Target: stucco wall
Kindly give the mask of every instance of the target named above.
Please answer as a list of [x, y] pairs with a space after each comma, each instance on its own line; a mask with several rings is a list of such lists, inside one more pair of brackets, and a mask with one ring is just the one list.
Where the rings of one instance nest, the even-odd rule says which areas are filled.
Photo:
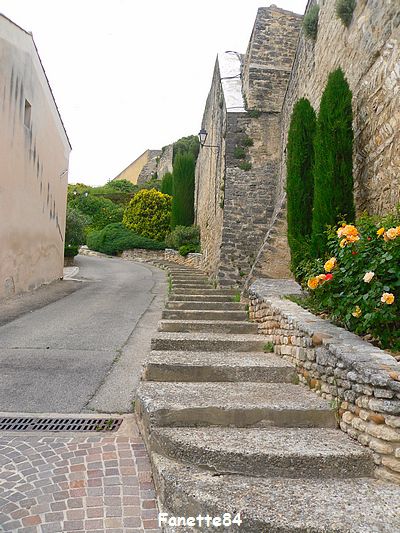
[[[0, 124], [0, 299], [30, 289], [63, 276], [63, 264], [67, 178], [68, 161], [70, 146], [31, 35], [0, 15], [0, 91], [1, 97]], [[25, 118], [25, 100], [31, 104], [31, 119]]]
[[[347, 29], [335, 13], [335, 0], [321, 1], [316, 43], [301, 36], [296, 54], [296, 58], [283, 108], [281, 190], [287, 177], [284, 153], [291, 113], [295, 102], [302, 97], [307, 97], [318, 112], [321, 97], [330, 72], [339, 67], [343, 69], [353, 94], [353, 125], [355, 134], [353, 163], [355, 186], [355, 198], [358, 211], [366, 210], [372, 213], [384, 213], [393, 209], [400, 200], [400, 42], [400, 1], [378, 0], [358, 0], [351, 24]], [[315, 4], [313, 0], [308, 5]]]
[[113, 179], [118, 180], [127, 180], [133, 184], [137, 184], [139, 176], [144, 166], [148, 163], [150, 154], [150, 150], [147, 150], [142, 154], [134, 161], [119, 174]]

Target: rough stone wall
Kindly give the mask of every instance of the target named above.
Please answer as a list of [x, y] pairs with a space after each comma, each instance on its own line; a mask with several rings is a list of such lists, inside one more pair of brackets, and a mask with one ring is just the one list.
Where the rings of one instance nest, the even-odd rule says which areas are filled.
[[168, 145], [162, 149], [161, 154], [159, 158], [156, 171], [158, 176], [158, 179], [162, 179], [167, 172], [172, 173], [173, 169], [172, 163], [173, 161], [173, 144]]
[[[283, 190], [286, 177], [285, 152], [290, 116], [295, 102], [302, 97], [307, 97], [317, 111], [329, 72], [339, 67], [343, 69], [353, 94], [353, 124], [355, 137], [354, 144], [353, 166], [355, 185], [355, 197], [357, 210], [380, 214], [390, 211], [400, 202], [400, 97], [400, 1], [378, 0], [357, 0], [351, 24], [347, 29], [335, 13], [335, 0], [326, 0], [320, 4], [318, 31], [316, 42], [301, 36], [296, 54], [296, 58], [283, 108], [282, 147], [282, 167], [280, 189]], [[316, 2], [312, 0], [308, 7]]]
[[[280, 113], [298, 35], [301, 16], [273, 7], [259, 9], [246, 57], [240, 74], [243, 81], [242, 90], [249, 109], [257, 112], [235, 111], [226, 106], [218, 62], [215, 69], [211, 90], [207, 102], [202, 125], [210, 133], [206, 143], [219, 146], [219, 150], [201, 149], [196, 169], [196, 219], [200, 227], [204, 261], [203, 268], [222, 285], [242, 285], [249, 273], [272, 222], [277, 202], [277, 186], [279, 182], [280, 158]], [[239, 168], [243, 161], [237, 152], [237, 148], [245, 148], [245, 162], [252, 164], [249, 170]], [[246, 140], [253, 143], [245, 147]]]
[[200, 226], [201, 242], [203, 257], [203, 269], [212, 277], [216, 279], [220, 262], [220, 248], [222, 239], [223, 217], [223, 201], [225, 177], [225, 144], [227, 116], [224, 97], [221, 83], [218, 59], [215, 65], [211, 89], [207, 99], [202, 125], [208, 132], [207, 144], [218, 146], [218, 149], [214, 148], [201, 147], [199, 153], [196, 166], [195, 181], [195, 223]]
[[[269, 226], [274, 209], [276, 185], [278, 178], [277, 174], [279, 166], [279, 139], [280, 123], [278, 114], [263, 113], [257, 118], [250, 118], [248, 113], [228, 114], [226, 140], [226, 173], [222, 240], [218, 280], [221, 285], [240, 285], [248, 274], [259, 250]], [[246, 149], [246, 159], [253, 166], [247, 171], [239, 169], [242, 160], [235, 157], [235, 148], [242, 146], [242, 139], [251, 138], [254, 144]]]
[[186, 256], [182, 256], [179, 252], [173, 249], [165, 249], [164, 259], [167, 261], [171, 261], [179, 264], [198, 269], [201, 269], [202, 265], [202, 253], [190, 253]]
[[373, 451], [377, 477], [389, 481], [400, 484], [400, 364], [392, 356], [349, 332], [313, 315], [296, 304], [281, 297], [288, 294], [300, 293], [299, 286], [292, 281], [259, 280], [250, 287], [250, 318], [259, 323], [259, 333], [264, 334], [267, 340], [274, 344], [274, 352], [295, 365], [301, 382], [326, 399], [331, 400], [341, 429]]
[[137, 184], [141, 184], [151, 180], [152, 176], [157, 172], [158, 163], [158, 159], [161, 155], [161, 150], [149, 150], [149, 154], [147, 162], [142, 169], [137, 179]]
[[243, 73], [243, 90], [249, 109], [256, 109], [263, 111], [281, 113], [283, 101], [290, 75], [296, 48], [301, 19], [300, 15], [272, 6], [258, 9], [256, 20], [245, 58]]

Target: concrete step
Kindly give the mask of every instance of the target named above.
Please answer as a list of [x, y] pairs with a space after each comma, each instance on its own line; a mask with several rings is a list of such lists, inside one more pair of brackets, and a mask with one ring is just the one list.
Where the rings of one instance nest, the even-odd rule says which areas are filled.
[[199, 278], [187, 277], [183, 277], [177, 278], [173, 276], [170, 278], [172, 279], [172, 283], [173, 285], [190, 284], [202, 286], [211, 286], [211, 285], [207, 279], [198, 277]]
[[246, 304], [242, 303], [234, 302], [213, 302], [191, 301], [188, 302], [184, 301], [183, 302], [177, 301], [168, 301], [166, 305], [166, 309], [198, 310], [219, 310], [223, 311], [234, 310], [246, 310]]
[[192, 332], [188, 333], [172, 332], [158, 332], [152, 337], [151, 344], [152, 350], [183, 350], [196, 352], [201, 351], [205, 351], [224, 352], [228, 351], [237, 352], [263, 352], [265, 344], [265, 340], [262, 335], [242, 334], [232, 334]]
[[207, 332], [220, 333], [253, 334], [257, 334], [258, 328], [257, 323], [247, 321], [213, 320], [161, 320], [158, 325], [158, 331], [163, 332]]
[[[240, 510], [241, 526], [235, 525], [226, 528], [219, 528], [232, 533], [400, 533], [400, 516], [398, 505], [400, 498], [400, 486], [368, 478], [344, 479], [317, 479], [260, 478], [235, 475], [215, 475], [195, 467], [175, 462], [156, 454], [152, 454], [153, 471], [158, 495], [163, 510], [173, 516], [181, 516], [185, 514], [183, 510], [190, 510], [189, 516], [208, 515], [214, 517], [229, 513], [233, 519]], [[200, 527], [178, 530], [186, 533], [186, 531], [208, 533], [215, 532], [215, 527], [206, 527], [204, 521]]]
[[151, 351], [145, 369], [144, 379], [151, 381], [204, 382], [233, 382], [242, 381], [278, 383], [282, 382], [293, 383], [299, 378], [293, 365], [279, 357], [269, 354], [260, 353], [210, 352], [164, 351]]
[[165, 309], [162, 313], [162, 318], [172, 320], [199, 320], [208, 321], [212, 320], [221, 321], [221, 320], [228, 321], [242, 321], [247, 319], [247, 311], [234, 311], [212, 310], [194, 310], [172, 309]]
[[263, 427], [269, 426], [290, 427], [336, 427], [334, 412], [327, 402], [302, 386], [284, 383], [207, 383], [142, 382], [137, 391], [136, 411], [146, 433], [150, 427], [182, 426], [186, 427], [199, 426], [210, 426]]
[[[201, 295], [226, 295], [233, 296], [237, 294], [237, 290], [233, 289], [220, 289], [210, 288], [196, 288], [195, 293]], [[187, 288], [173, 288], [172, 294], [190, 294], [194, 292], [192, 291], [189, 292]]]
[[213, 295], [215, 294], [207, 295], [194, 293], [184, 294], [175, 294], [173, 291], [169, 296], [169, 301], [197, 301], [220, 302], [232, 302], [236, 300], [233, 300], [234, 296], [230, 295]]
[[172, 289], [176, 288], [177, 289], [199, 289], [210, 288], [211, 290], [212, 286], [208, 283], [201, 283], [198, 281], [175, 281], [177, 282], [172, 282]]
[[282, 477], [296, 479], [373, 477], [374, 465], [372, 454], [368, 449], [353, 441], [338, 429], [302, 428], [215, 428], [156, 428], [151, 434], [151, 449], [155, 452], [180, 462], [193, 465], [220, 474], [238, 474], [259, 477]]

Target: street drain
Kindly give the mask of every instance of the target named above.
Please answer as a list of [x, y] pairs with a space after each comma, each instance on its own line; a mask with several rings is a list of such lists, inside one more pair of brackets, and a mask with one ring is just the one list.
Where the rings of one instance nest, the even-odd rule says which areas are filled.
[[90, 418], [34, 418], [0, 417], [0, 431], [52, 431], [60, 432], [64, 431], [68, 432], [75, 431], [100, 432], [105, 431], [109, 432], [116, 431], [122, 423], [122, 419]]

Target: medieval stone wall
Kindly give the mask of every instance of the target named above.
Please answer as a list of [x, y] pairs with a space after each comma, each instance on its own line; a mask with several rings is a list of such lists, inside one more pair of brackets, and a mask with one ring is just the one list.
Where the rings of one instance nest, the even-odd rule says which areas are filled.
[[[392, 210], [400, 201], [400, 45], [400, 5], [398, 1], [378, 0], [358, 0], [351, 24], [347, 29], [335, 14], [335, 0], [320, 1], [320, 9], [317, 38], [315, 42], [301, 35], [283, 108], [282, 141], [282, 166], [280, 190], [283, 190], [286, 179], [285, 149], [290, 118], [294, 103], [301, 97], [307, 97], [318, 112], [320, 100], [330, 72], [339, 67], [343, 69], [353, 94], [354, 159], [353, 166], [357, 210], [381, 214]], [[316, 1], [312, 0], [308, 8]]]

